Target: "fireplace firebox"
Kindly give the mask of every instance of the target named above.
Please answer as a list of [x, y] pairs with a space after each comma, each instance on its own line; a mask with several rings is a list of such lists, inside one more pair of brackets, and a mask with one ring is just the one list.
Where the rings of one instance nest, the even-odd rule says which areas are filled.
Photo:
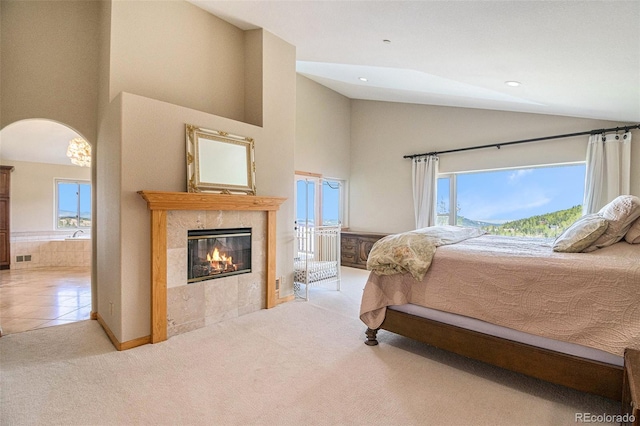
[[208, 229], [188, 230], [188, 276], [187, 282], [191, 283], [233, 275], [251, 273], [251, 228], [232, 228], [230, 229]]

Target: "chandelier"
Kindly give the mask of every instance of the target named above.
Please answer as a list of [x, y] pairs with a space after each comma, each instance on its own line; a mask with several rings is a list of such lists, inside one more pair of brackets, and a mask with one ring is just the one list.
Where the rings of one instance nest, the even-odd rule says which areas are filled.
[[66, 155], [69, 157], [72, 163], [82, 167], [91, 167], [91, 147], [88, 142], [81, 138], [73, 138], [69, 143]]

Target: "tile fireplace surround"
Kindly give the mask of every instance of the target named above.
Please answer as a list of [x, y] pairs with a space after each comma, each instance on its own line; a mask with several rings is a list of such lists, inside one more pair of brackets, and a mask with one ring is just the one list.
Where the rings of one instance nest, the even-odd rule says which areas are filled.
[[[139, 191], [140, 195], [146, 200], [151, 214], [151, 343], [162, 342], [171, 336], [193, 330], [218, 321], [252, 312], [260, 309], [273, 307], [290, 298], [279, 298], [275, 287], [276, 225], [276, 212], [286, 198], [218, 194]], [[252, 273], [187, 284], [186, 272], [187, 268], [186, 237], [188, 229], [221, 228], [234, 228], [239, 227], [252, 227]]]

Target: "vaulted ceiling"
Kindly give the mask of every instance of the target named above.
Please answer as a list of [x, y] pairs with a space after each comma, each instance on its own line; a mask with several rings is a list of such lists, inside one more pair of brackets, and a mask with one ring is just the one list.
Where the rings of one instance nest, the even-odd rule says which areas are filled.
[[[623, 123], [640, 122], [640, 1], [349, 1], [234, 1], [192, 0], [193, 4], [243, 29], [263, 28], [297, 47], [297, 72], [350, 98], [562, 115], [617, 121]], [[57, 158], [51, 162], [69, 164], [65, 154], [67, 141], [78, 135], [63, 126], [50, 122], [12, 124], [2, 131], [2, 147], [5, 158], [47, 162], [46, 158]], [[520, 86], [514, 87], [506, 85], [507, 80], [521, 82]], [[50, 141], [43, 149], [43, 137]], [[58, 145], [54, 153], [46, 151]]]
[[[282, 1], [227, 1], [193, 0], [192, 3], [243, 29], [263, 28], [297, 47], [297, 72], [350, 98], [552, 114], [628, 122], [640, 122], [640, 1]], [[507, 80], [520, 82], [521, 86], [513, 87], [506, 85]]]

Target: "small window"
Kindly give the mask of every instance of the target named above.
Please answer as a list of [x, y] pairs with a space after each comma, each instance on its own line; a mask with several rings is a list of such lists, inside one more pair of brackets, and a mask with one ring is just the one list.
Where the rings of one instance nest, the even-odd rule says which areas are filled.
[[342, 208], [343, 203], [342, 199], [343, 195], [342, 186], [343, 188], [342, 182], [338, 180], [326, 179], [322, 179], [322, 200], [321, 204], [322, 208], [322, 225], [327, 226], [339, 225], [343, 222], [342, 217]]
[[296, 221], [298, 225], [317, 226], [332, 226], [339, 225], [346, 226], [345, 181], [337, 179], [328, 178], [324, 178], [319, 175], [303, 174], [296, 174]]
[[316, 178], [303, 177], [296, 180], [296, 223], [302, 226], [312, 226], [315, 224], [316, 210]]
[[56, 229], [66, 229], [91, 228], [91, 183], [88, 181], [56, 180]]
[[555, 238], [581, 216], [584, 191], [585, 171], [586, 167], [584, 163], [576, 164], [516, 169], [507, 169], [481, 172], [440, 175], [438, 181], [436, 206], [438, 223], [480, 228], [497, 235], [548, 238]]

